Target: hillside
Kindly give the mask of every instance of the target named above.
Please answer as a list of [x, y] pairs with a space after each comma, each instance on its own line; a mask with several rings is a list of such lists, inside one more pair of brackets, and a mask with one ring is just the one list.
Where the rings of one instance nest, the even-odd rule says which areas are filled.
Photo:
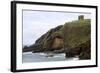
[[73, 48], [83, 43], [84, 43], [90, 39], [91, 32], [91, 28], [90, 21], [89, 19], [85, 19], [85, 20], [74, 21], [63, 24], [65, 25], [59, 30], [61, 30], [60, 33], [61, 33], [64, 40], [64, 46], [66, 46], [68, 48]]

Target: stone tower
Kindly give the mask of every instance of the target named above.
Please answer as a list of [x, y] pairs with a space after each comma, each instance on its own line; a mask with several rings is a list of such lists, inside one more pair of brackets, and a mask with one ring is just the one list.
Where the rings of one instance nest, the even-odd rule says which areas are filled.
[[79, 17], [78, 15], [78, 20], [84, 20], [84, 15], [80, 15]]

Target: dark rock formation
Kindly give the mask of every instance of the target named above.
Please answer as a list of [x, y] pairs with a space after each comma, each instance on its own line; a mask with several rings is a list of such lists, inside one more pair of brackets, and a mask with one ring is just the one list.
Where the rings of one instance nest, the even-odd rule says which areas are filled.
[[39, 38], [40, 39], [37, 39], [35, 43], [37, 44], [37, 43], [41, 44], [39, 43], [43, 43], [44, 39], [49, 39], [54, 32], [59, 31], [62, 27], [64, 25], [61, 25], [57, 26], [57, 27], [50, 30]]
[[53, 51], [53, 49], [52, 45], [55, 37], [54, 33], [58, 31], [62, 28], [63, 25], [61, 25], [57, 26], [57, 27], [50, 30], [39, 38], [39, 39], [36, 40], [35, 44], [41, 44], [42, 45], [41, 49], [42, 47], [42, 50], [47, 51]]
[[70, 57], [79, 56], [79, 59], [91, 59], [91, 41], [89, 40], [86, 42], [85, 42], [78, 46], [74, 48], [68, 49], [66, 52], [66, 57]]

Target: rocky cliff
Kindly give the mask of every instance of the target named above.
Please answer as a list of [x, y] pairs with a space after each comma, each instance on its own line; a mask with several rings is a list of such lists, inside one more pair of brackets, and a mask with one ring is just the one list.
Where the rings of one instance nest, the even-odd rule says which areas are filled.
[[91, 57], [90, 52], [91, 54], [91, 49], [90, 51], [91, 45], [91, 23], [90, 19], [80, 19], [82, 20], [71, 21], [73, 22], [68, 22], [63, 25], [60, 25], [54, 28], [47, 31], [47, 33], [43, 34], [41, 37], [36, 40], [35, 44], [32, 45], [27, 48], [32, 48], [30, 49], [34, 51], [32, 52], [45, 52], [49, 51], [57, 53], [62, 53], [62, 52], [66, 53], [66, 57], [72, 57], [76, 55], [78, 55], [80, 59], [90, 59]]

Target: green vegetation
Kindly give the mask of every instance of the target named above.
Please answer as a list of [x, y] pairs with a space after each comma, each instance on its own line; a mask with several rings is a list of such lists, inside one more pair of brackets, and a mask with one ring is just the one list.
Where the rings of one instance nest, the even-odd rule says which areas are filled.
[[89, 24], [91, 24], [89, 19], [85, 19], [85, 20], [74, 21], [63, 24], [65, 25], [60, 29], [60, 33], [62, 34], [64, 41], [64, 46], [68, 48], [73, 48], [89, 40], [90, 39], [91, 31], [91, 25]]

